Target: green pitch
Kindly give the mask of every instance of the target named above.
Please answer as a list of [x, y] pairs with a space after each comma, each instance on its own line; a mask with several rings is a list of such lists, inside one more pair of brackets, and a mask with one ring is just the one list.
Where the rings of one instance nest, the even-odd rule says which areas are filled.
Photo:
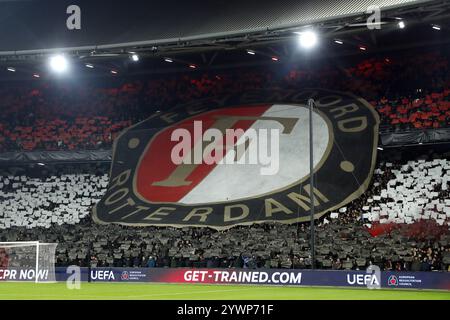
[[133, 284], [113, 283], [82, 283], [80, 290], [67, 290], [65, 283], [42, 284], [26, 283], [0, 283], [0, 299], [21, 299], [25, 300], [34, 299], [61, 299], [68, 300], [73, 299], [84, 300], [105, 299], [109, 300], [120, 299], [136, 299], [191, 300], [197, 299], [206, 300], [250, 300], [254, 299], [269, 300], [285, 299], [290, 300], [294, 299], [325, 300], [329, 299], [350, 300], [375, 300], [380, 299], [411, 300], [423, 300], [427, 299], [440, 300], [450, 300], [450, 292], [432, 291], [371, 290], [361, 289], [317, 288], [282, 287], [257, 286], [207, 285], [159, 284], [147, 284], [137, 283]]

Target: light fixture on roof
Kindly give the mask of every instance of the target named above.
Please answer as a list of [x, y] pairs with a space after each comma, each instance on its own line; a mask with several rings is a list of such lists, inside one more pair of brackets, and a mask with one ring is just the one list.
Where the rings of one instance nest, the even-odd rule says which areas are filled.
[[40, 166], [45, 166], [45, 164], [41, 162], [40, 162], [36, 164]]
[[67, 71], [69, 67], [69, 63], [67, 59], [64, 55], [59, 54], [51, 57], [50, 57], [49, 61], [49, 65], [52, 71], [56, 72], [57, 73], [62, 73]]
[[36, 78], [40, 78], [40, 75], [38, 74], [33, 74], [33, 77]]
[[368, 49], [364, 46], [359, 46], [359, 48], [361, 51], [365, 51]]
[[314, 32], [310, 30], [309, 31], [299, 32], [294, 32], [299, 35], [299, 40], [300, 46], [306, 49], [309, 49], [313, 47], [317, 44], [318, 40], [317, 34]]
[[88, 63], [89, 64], [85, 64], [85, 65], [87, 68], [91, 68], [91, 69], [95, 67], [93, 65]]
[[337, 44], [342, 45], [344, 42], [343, 41], [339, 39], [335, 39], [334, 42]]
[[115, 75], [119, 73], [115, 70], [111, 70], [111, 72], [110, 70], [111, 74], [114, 74]]
[[12, 67], [8, 67], [7, 70], [11, 72], [16, 72], [16, 69]]
[[256, 54], [255, 51], [247, 49], [247, 53], [251, 55], [255, 55]]
[[441, 27], [439, 25], [433, 24], [432, 27], [435, 31], [436, 30], [440, 31], [441, 29]]
[[131, 60], [134, 62], [138, 62], [140, 58], [138, 57], [140, 56], [135, 53], [134, 52], [131, 56]]
[[195, 69], [198, 67], [194, 64], [191, 64], [190, 63], [189, 68]]
[[170, 63], [171, 63], [174, 61], [170, 58], [166, 57], [165, 59], [164, 57], [164, 61]]
[[275, 56], [271, 57], [271, 60], [277, 62], [275, 61], [279, 61], [279, 58]]
[[399, 25], [397, 26], [401, 29], [404, 29], [406, 25], [404, 21], [402, 20], [400, 20], [397, 25]]

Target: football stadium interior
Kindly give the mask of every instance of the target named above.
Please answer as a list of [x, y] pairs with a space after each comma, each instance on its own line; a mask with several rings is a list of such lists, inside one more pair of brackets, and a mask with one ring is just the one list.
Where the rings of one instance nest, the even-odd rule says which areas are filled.
[[[99, 9], [103, 2], [78, 1], [73, 11], [67, 9], [72, 3], [63, 1], [44, 7], [41, 1], [0, 1], [0, 56], [0, 299], [441, 299], [450, 300], [450, 3], [446, 1], [375, 1], [277, 1], [266, 5], [248, 1], [178, 3], [158, 1], [158, 11], [143, 4], [125, 7], [122, 1], [111, 5], [112, 17]], [[228, 129], [240, 129], [244, 132], [279, 130], [279, 151], [270, 147], [278, 172], [264, 176], [262, 163], [240, 164], [238, 150], [229, 165], [224, 153], [218, 163], [173, 163], [174, 132], [194, 133], [193, 146], [183, 153], [184, 160], [207, 142], [195, 139], [197, 122], [223, 136]], [[232, 139], [231, 145], [245, 145], [244, 155], [269, 143], [258, 136], [245, 140], [245, 134]], [[75, 273], [80, 273], [81, 290], [66, 289]], [[231, 146], [223, 140], [210, 156], [216, 158], [220, 150]], [[70, 20], [78, 11], [82, 19]], [[35, 282], [57, 282], [43, 285]]]

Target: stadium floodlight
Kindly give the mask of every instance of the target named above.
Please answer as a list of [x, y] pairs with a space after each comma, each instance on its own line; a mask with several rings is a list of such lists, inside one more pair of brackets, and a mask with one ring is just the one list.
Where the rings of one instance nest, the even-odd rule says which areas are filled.
[[337, 44], [342, 45], [344, 42], [343, 41], [339, 39], [335, 39], [334, 42]]
[[400, 29], [404, 29], [406, 25], [404, 21], [402, 20], [398, 22], [398, 26]]
[[62, 73], [67, 71], [69, 67], [69, 63], [66, 57], [62, 55], [56, 55], [51, 57], [50, 56], [49, 63], [51, 70], [57, 73]]
[[299, 36], [299, 40], [300, 46], [306, 49], [309, 49], [315, 46], [316, 46], [317, 42], [318, 42], [318, 38], [316, 33], [312, 31], [307, 31], [303, 32], [296, 32]]
[[438, 25], [434, 24], [433, 26], [432, 24], [432, 28], [435, 30], [436, 30], [440, 31], [441, 29], [442, 28]]
[[7, 70], [11, 72], [16, 72], [16, 69], [12, 67], [8, 67]]
[[168, 57], [164, 58], [164, 61], [170, 63], [174, 62], [173, 61], [171, 58], [166, 58]]
[[94, 65], [87, 63], [89, 64], [85, 64], [86, 67], [89, 68], [93, 69], [94, 67]]
[[131, 60], [135, 62], [138, 62], [140, 58], [139, 59], [139, 55], [138, 55], [134, 53], [134, 54], [131, 55]]

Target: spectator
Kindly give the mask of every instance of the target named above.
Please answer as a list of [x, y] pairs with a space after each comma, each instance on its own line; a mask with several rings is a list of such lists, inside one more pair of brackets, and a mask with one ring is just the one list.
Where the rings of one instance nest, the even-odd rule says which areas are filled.
[[156, 266], [156, 260], [154, 256], [149, 256], [147, 263], [147, 267], [150, 268], [155, 268]]

